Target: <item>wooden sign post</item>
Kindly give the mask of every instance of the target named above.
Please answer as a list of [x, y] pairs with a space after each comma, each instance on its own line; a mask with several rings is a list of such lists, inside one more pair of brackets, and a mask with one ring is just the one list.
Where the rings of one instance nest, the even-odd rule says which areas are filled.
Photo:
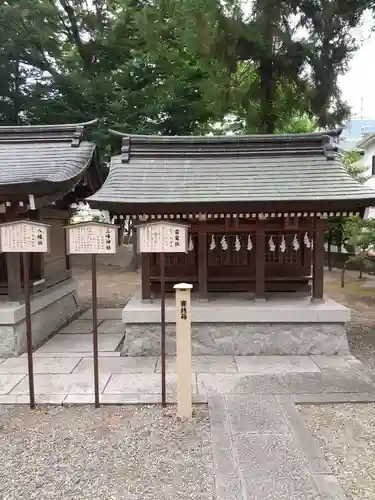
[[162, 396], [162, 405], [166, 407], [166, 345], [165, 322], [165, 253], [188, 253], [188, 225], [165, 221], [158, 221], [137, 226], [138, 234], [138, 248], [140, 253], [159, 253], [160, 263], [161, 299], [161, 372], [162, 378], [161, 382]]
[[30, 408], [35, 408], [35, 397], [32, 344], [32, 328], [31, 317], [30, 294], [30, 253], [48, 253], [50, 250], [50, 244], [49, 231], [50, 225], [35, 221], [25, 219], [6, 223], [0, 225], [0, 251], [4, 253], [13, 252], [22, 254], [23, 268], [23, 281], [25, 308], [26, 338], [27, 344], [29, 390]]
[[96, 409], [100, 407], [99, 392], [99, 376], [98, 353], [97, 313], [97, 285], [96, 254], [115, 254], [117, 249], [118, 239], [118, 226], [111, 224], [96, 222], [84, 222], [66, 226], [67, 236], [67, 254], [91, 254], [92, 282], [92, 300], [93, 322], [93, 353], [94, 375], [94, 383], [95, 405]]
[[194, 285], [183, 283], [173, 285], [176, 292], [176, 352], [177, 374], [177, 416], [183, 419], [190, 419], [192, 416], [192, 391], [191, 382], [192, 378], [191, 343], [191, 290]]

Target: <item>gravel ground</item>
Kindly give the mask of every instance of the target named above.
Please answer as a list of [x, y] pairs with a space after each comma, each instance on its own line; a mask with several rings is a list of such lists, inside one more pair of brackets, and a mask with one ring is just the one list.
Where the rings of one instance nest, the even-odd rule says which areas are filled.
[[[367, 290], [360, 288], [364, 280], [358, 280], [358, 271], [347, 271], [346, 276], [346, 283], [343, 290], [340, 285], [340, 270], [325, 271], [325, 290], [326, 294], [335, 300], [351, 309], [352, 315], [351, 321], [347, 325], [348, 340], [352, 354], [360, 359], [366, 365], [371, 369], [375, 369], [375, 290]], [[374, 279], [374, 275], [368, 278]]]
[[96, 409], [92, 407], [39, 407], [33, 412], [26, 407], [0, 406], [0, 499], [5, 500], [37, 499], [42, 500], [121, 500], [214, 500], [214, 492], [208, 411], [204, 406], [196, 408], [194, 418], [190, 423], [176, 420], [174, 406], [165, 410], [156, 406], [115, 406]]
[[317, 439], [333, 472], [337, 477], [347, 496], [348, 500], [374, 500], [375, 496], [375, 404], [342, 404], [338, 405], [300, 406], [299, 408], [309, 429]]

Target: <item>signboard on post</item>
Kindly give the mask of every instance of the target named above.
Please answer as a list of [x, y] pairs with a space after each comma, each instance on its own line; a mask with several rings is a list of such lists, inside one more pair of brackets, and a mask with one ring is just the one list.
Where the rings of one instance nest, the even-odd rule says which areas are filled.
[[188, 226], [181, 224], [164, 221], [161, 221], [138, 226], [138, 248], [140, 253], [186, 253], [188, 250]]
[[38, 221], [26, 220], [27, 219], [4, 223], [0, 225], [0, 252], [7, 253], [13, 252], [22, 254], [23, 264], [23, 282], [25, 306], [26, 337], [27, 343], [28, 369], [30, 408], [35, 408], [35, 395], [33, 366], [32, 345], [32, 332], [31, 317], [30, 294], [30, 264], [29, 253], [48, 253], [50, 250], [50, 236], [49, 231], [50, 225]]
[[161, 359], [162, 363], [161, 370], [162, 379], [161, 383], [162, 387], [162, 405], [166, 407], [166, 358], [165, 335], [165, 253], [188, 253], [188, 225], [163, 220], [144, 224], [137, 226], [138, 250], [141, 253], [159, 253], [160, 259], [161, 302]]
[[97, 312], [97, 291], [96, 254], [115, 254], [117, 250], [118, 240], [118, 226], [111, 224], [90, 221], [70, 225], [65, 227], [67, 234], [67, 254], [91, 254], [92, 258], [91, 264], [92, 266], [92, 299], [93, 321], [93, 349], [94, 371], [94, 383], [95, 405], [98, 409], [100, 407], [99, 394], [99, 377], [98, 354]]
[[37, 221], [27, 220], [18, 220], [20, 221], [8, 222], [0, 225], [0, 238], [1, 252], [6, 253], [10, 252], [25, 253], [32, 253], [36, 252], [47, 253], [50, 251], [49, 229], [49, 225]]

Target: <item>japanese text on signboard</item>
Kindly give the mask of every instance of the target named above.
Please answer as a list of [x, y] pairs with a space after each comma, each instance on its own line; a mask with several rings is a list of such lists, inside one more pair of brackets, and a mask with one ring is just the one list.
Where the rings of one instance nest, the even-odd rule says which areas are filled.
[[13, 224], [6, 224], [2, 225], [0, 230], [1, 252], [28, 252], [32, 253], [37, 252], [49, 252], [48, 231], [48, 227], [45, 225], [39, 224], [35, 222], [26, 222], [16, 222]]
[[116, 253], [116, 227], [93, 225], [88, 224], [83, 226], [77, 225], [77, 227], [71, 226], [68, 229], [68, 252], [72, 254], [95, 254]]
[[139, 227], [139, 251], [149, 253], [159, 253], [164, 252], [168, 253], [181, 252], [187, 252], [187, 227], [182, 225], [164, 223], [156, 224], [151, 223]]

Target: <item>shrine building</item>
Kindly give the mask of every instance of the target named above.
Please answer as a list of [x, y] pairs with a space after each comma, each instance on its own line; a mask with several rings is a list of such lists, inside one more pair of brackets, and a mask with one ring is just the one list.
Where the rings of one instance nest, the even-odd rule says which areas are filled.
[[[0, 127], [0, 223], [24, 219], [28, 219], [49, 224], [51, 248], [50, 253], [30, 253], [30, 277], [33, 343], [36, 346], [69, 320], [79, 309], [76, 294], [76, 287], [72, 277], [70, 258], [66, 252], [65, 229], [70, 217], [69, 205], [83, 199], [96, 191], [102, 184], [99, 168], [97, 149], [94, 143], [87, 140], [87, 130], [97, 124], [97, 120], [87, 123], [68, 125], [10, 126]], [[26, 350], [25, 315], [23, 284], [22, 260], [20, 253], [0, 253], [0, 356], [18, 355]]]
[[[122, 140], [121, 154], [112, 158], [109, 174], [103, 186], [87, 200], [93, 208], [106, 209], [137, 224], [165, 220], [189, 224], [188, 253], [166, 254], [165, 274], [167, 290], [172, 291], [173, 285], [182, 281], [193, 284], [193, 352], [201, 354], [275, 354], [342, 353], [348, 351], [344, 325], [349, 318], [349, 310], [324, 296], [324, 237], [327, 217], [342, 215], [363, 215], [366, 208], [375, 204], [375, 191], [357, 182], [346, 172], [335, 144], [336, 131], [305, 134], [235, 136], [173, 137], [128, 135], [115, 132]], [[124, 348], [125, 354], [150, 354], [157, 350], [158, 296], [160, 288], [159, 254], [141, 254], [142, 295], [134, 298], [122, 311], [127, 333]], [[173, 327], [174, 317], [172, 297], [166, 310], [170, 331], [169, 352], [174, 352]]]

